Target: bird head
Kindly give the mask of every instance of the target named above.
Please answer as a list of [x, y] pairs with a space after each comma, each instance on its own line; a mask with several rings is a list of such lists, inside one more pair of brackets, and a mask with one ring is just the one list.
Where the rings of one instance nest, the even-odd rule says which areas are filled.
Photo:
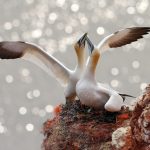
[[90, 39], [87, 37], [86, 39], [87, 41], [89, 53], [93, 58], [94, 55], [95, 59], [97, 56], [99, 59], [100, 54], [99, 50], [95, 47], [94, 46]]
[[92, 54], [92, 52], [93, 52], [95, 48], [93, 44], [89, 38], [87, 36], [86, 39], [88, 46], [89, 53]]
[[76, 51], [80, 51], [78, 50], [83, 49], [85, 48], [85, 45], [87, 34], [86, 32], [75, 44], [74, 47]]

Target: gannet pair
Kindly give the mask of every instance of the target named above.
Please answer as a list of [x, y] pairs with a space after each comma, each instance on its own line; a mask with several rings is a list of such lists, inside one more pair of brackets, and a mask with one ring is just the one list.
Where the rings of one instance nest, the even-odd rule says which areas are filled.
[[[150, 29], [150, 28], [146, 27], [136, 27], [132, 28], [128, 28], [120, 31], [115, 32], [115, 33], [110, 35], [102, 40], [96, 49], [99, 49], [93, 51], [88, 62], [88, 64], [86, 68], [85, 61], [85, 53], [84, 49], [85, 45], [85, 41], [87, 40], [90, 47], [91, 51], [95, 48], [94, 47], [90, 42], [87, 37], [87, 34], [84, 34], [80, 39], [75, 45], [75, 49], [77, 56], [78, 61], [75, 69], [71, 70], [66, 67], [54, 57], [48, 54], [41, 48], [31, 43], [21, 42], [10, 42], [8, 41], [0, 42], [0, 58], [5, 59], [11, 59], [22, 58], [26, 60], [30, 61], [34, 63], [43, 69], [48, 73], [52, 72], [55, 77], [60, 83], [66, 87], [65, 90], [65, 96], [67, 101], [71, 101], [75, 99], [76, 95], [78, 96], [81, 101], [81, 103], [98, 108], [104, 107], [105, 104], [105, 109], [109, 111], [118, 111], [120, 108], [121, 104], [119, 104], [119, 107], [115, 108], [107, 104], [114, 103], [119, 103], [116, 101], [114, 101], [113, 94], [118, 96], [119, 101], [121, 102], [122, 100], [126, 95], [122, 95], [120, 96], [124, 96], [120, 98], [117, 92], [111, 89], [109, 91], [103, 84], [99, 84], [102, 88], [101, 89], [101, 95], [95, 95], [93, 93], [93, 98], [91, 94], [85, 94], [94, 92], [85, 89], [89, 86], [89, 90], [93, 86], [95, 86], [95, 90], [97, 89], [96, 86], [99, 85], [94, 83], [97, 81], [95, 81], [89, 80], [90, 85], [86, 83], [82, 84], [82, 79], [84, 82], [84, 78], [87, 80], [89, 79], [84, 77], [86, 76], [92, 76], [93, 73], [93, 77], [94, 79], [94, 74], [98, 59], [99, 55], [99, 51], [103, 51], [108, 49], [110, 48], [122, 46], [130, 43], [137, 40], [137, 39], [142, 38], [142, 35], [147, 34]], [[91, 68], [91, 73], [90, 72], [88, 68], [90, 68], [89, 66], [93, 66], [93, 69]], [[105, 99], [104, 102], [100, 100], [102, 96]], [[87, 98], [91, 96], [92, 98], [91, 99]], [[78, 83], [76, 87], [76, 85], [77, 81]], [[83, 74], [83, 70], [85, 70], [84, 72]], [[96, 105], [100, 105], [100, 107], [98, 106]], [[84, 85], [83, 87], [81, 86]]]
[[49, 74], [52, 75], [51, 73], [53, 73], [54, 77], [59, 81], [61, 85], [65, 87], [64, 94], [65, 92], [65, 97], [67, 101], [72, 101], [74, 100], [76, 96], [76, 92], [75, 87], [76, 89], [76, 84], [79, 79], [84, 67], [85, 67], [85, 50], [84, 50], [87, 33], [85, 33], [75, 44], [74, 46], [77, 57], [77, 64], [74, 70], [71, 70], [66, 67], [59, 61], [40, 47], [34, 44], [25, 42], [17, 41], [18, 42], [12, 41], [6, 41], [0, 42], [0, 58], [3, 59], [12, 59], [21, 58], [31, 62], [35, 64], [41, 68]]
[[89, 106], [91, 106], [97, 109], [104, 109], [104, 108], [108, 111], [113, 112], [120, 111], [122, 106], [123, 106], [124, 98], [127, 96], [133, 97], [132, 96], [124, 94], [120, 94], [116, 91], [112, 89], [109, 87], [107, 87], [103, 84], [97, 82], [95, 78], [95, 73], [97, 64], [100, 57], [100, 52], [109, 49], [109, 48], [118, 47], [128, 44], [139, 39], [143, 37], [142, 35], [146, 34], [150, 31], [150, 27], [136, 27], [132, 28], [129, 28], [115, 32], [115, 33], [110, 35], [105, 38], [99, 43], [97, 47], [94, 47], [92, 43], [87, 36], [87, 41], [89, 48], [91, 51], [91, 55], [88, 60], [87, 65], [85, 69], [83, 74], [80, 79], [77, 83], [76, 88], [76, 93], [82, 104]]

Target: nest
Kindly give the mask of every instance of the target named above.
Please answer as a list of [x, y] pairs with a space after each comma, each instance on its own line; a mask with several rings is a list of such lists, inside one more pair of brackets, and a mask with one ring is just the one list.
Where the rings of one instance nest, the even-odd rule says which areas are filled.
[[104, 110], [96, 110], [94, 109], [80, 104], [80, 101], [74, 101], [74, 102], [70, 104], [60, 105], [61, 111], [53, 120], [48, 120], [44, 125], [44, 131], [45, 139], [43, 143], [43, 149], [46, 150], [85, 150], [83, 149], [90, 150], [99, 150], [112, 149], [111, 144], [111, 140], [112, 132], [115, 131], [118, 126], [116, 119], [119, 113], [114, 113], [108, 112]]

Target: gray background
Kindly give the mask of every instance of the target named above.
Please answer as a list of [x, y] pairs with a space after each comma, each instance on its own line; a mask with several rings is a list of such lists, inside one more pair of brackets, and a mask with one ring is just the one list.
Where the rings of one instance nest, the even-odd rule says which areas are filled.
[[[134, 26], [150, 26], [150, 9], [148, 0], [123, 0], [125, 1], [117, 0], [55, 0], [57, 1], [49, 0], [0, 0], [0, 41], [7, 40], [20, 40], [33, 42], [44, 48], [67, 66], [70, 68], [74, 68], [76, 63], [75, 54], [73, 48], [73, 44], [83, 33], [88, 32], [89, 35], [94, 44], [98, 44], [102, 38], [122, 28]], [[41, 133], [42, 123], [53, 116], [49, 108], [65, 102], [63, 93], [63, 89], [55, 79], [49, 76], [38, 67], [28, 62], [19, 59], [17, 60], [0, 60], [0, 144], [0, 150], [27, 150], [40, 150], [43, 137]], [[108, 84], [118, 91], [138, 96], [141, 91], [149, 81], [149, 75], [150, 39], [148, 34], [145, 38], [140, 40], [130, 45], [103, 53], [100, 63], [97, 70], [97, 78], [100, 82], [104, 82]]]

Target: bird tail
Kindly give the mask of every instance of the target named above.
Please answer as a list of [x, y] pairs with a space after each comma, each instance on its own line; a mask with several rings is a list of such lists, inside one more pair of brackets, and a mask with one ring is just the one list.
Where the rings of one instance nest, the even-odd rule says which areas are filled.
[[136, 97], [131, 95], [125, 94], [123, 94], [119, 93], [119, 94], [123, 99], [124, 102], [125, 100], [125, 98], [128, 97], [136, 98]]

